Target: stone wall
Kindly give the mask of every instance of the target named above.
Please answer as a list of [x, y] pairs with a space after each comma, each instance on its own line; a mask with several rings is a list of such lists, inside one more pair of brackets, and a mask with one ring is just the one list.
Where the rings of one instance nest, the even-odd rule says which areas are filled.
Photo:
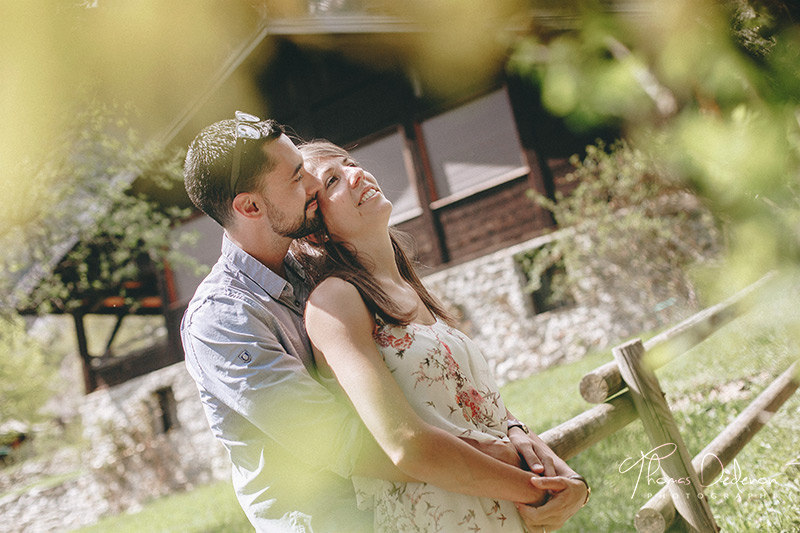
[[[6, 494], [0, 501], [0, 514], [3, 531], [11, 533], [33, 533], [57, 531], [68, 531], [94, 522], [109, 511], [103, 492], [103, 487], [96, 482], [91, 472], [83, 468], [80, 451], [73, 449], [62, 449], [51, 458], [27, 461], [18, 468], [11, 467], [0, 471], [0, 493]], [[56, 479], [55, 483], [48, 483], [47, 479]]]
[[179, 490], [190, 489], [195, 485], [230, 476], [230, 465], [227, 453], [210, 431], [200, 402], [196, 385], [181, 362], [114, 387], [100, 390], [87, 396], [82, 409], [82, 417], [86, 435], [91, 444], [92, 456], [90, 465], [96, 476], [107, 488], [107, 497], [113, 511], [128, 510], [146, 500]]
[[[114, 387], [97, 391], [86, 396], [81, 408], [84, 431], [90, 445], [88, 450], [66, 449], [49, 459], [28, 461], [19, 468], [0, 473], [0, 491], [7, 494], [0, 502], [0, 514], [3, 518], [3, 531], [14, 532], [66, 531], [93, 523], [105, 515], [135, 511], [148, 500], [217, 480], [230, 479], [230, 464], [227, 453], [209, 430], [194, 382], [181, 362]], [[14, 492], [14, 487], [30, 488]], [[168, 411], [165, 423], [164, 410]]]
[[531, 294], [524, 291], [527, 280], [515, 257], [519, 253], [538, 248], [566, 235], [565, 231], [545, 235], [462, 264], [422, 277], [424, 284], [447, 305], [461, 316], [459, 327], [479, 345], [493, 370], [498, 383], [502, 384], [528, 376], [549, 366], [577, 360], [590, 351], [609, 348], [619, 341], [637, 333], [662, 326], [691, 313], [679, 304], [659, 313], [650, 302], [637, 312], [624, 309], [614, 294], [606, 294], [600, 284], [590, 282], [586, 289], [592, 293], [593, 306], [584, 305], [580, 295], [575, 295], [575, 302], [558, 309], [537, 314]]

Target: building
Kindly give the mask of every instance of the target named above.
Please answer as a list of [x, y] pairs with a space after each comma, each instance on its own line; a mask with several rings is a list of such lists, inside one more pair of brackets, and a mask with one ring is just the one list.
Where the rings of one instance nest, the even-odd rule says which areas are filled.
[[[245, 110], [287, 124], [303, 139], [326, 138], [351, 150], [355, 157], [381, 180], [382, 187], [394, 205], [393, 224], [414, 236], [423, 272], [433, 272], [524, 242], [554, 229], [553, 218], [526, 195], [529, 190], [552, 197], [555, 191], [564, 188], [569, 156], [580, 151], [602, 131], [577, 136], [542, 109], [536, 87], [527, 80], [506, 72], [507, 51], [497, 39], [470, 37], [432, 60], [425, 40], [437, 34], [436, 21], [369, 0], [291, 2], [267, 1], [254, 11], [251, 32], [241, 45], [233, 49], [207, 85], [188, 97], [189, 105], [174, 118], [161, 137], [163, 143], [185, 148], [202, 126], [231, 116], [242, 103], [230, 101], [243, 77], [249, 77], [256, 93]], [[143, 255], [138, 278], [125, 281], [122, 286], [82, 296], [81, 306], [70, 311], [74, 319], [87, 393], [183, 360], [178, 331], [180, 319], [199, 279], [186, 271], [157, 268]], [[534, 19], [538, 33], [551, 34], [566, 30], [570, 19], [555, 11], [527, 11], [513, 16], [480, 22], [477, 27], [510, 36], [531, 32]], [[119, 332], [142, 316], [160, 335], [149, 334], [150, 342], [132, 349], [114, 347]], [[114, 326], [105, 328], [104, 350], [88, 339], [86, 321], [96, 314], [114, 317]], [[220, 228], [201, 215], [177, 231], [198, 230], [204, 243], [219, 243]], [[218, 254], [217, 244], [190, 251], [206, 264], [213, 264]], [[455, 52], [460, 45], [481, 56], [466, 60]], [[172, 200], [187, 206], [187, 197]], [[63, 263], [55, 271], [66, 273]]]

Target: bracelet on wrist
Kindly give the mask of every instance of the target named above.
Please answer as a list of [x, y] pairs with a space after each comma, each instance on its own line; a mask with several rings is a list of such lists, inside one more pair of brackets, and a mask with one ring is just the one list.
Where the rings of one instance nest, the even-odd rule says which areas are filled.
[[585, 506], [588, 502], [590, 498], [591, 494], [591, 489], [586, 479], [582, 476], [578, 474], [568, 476], [568, 479], [573, 479], [581, 482], [585, 485], [587, 490], [587, 494], [585, 500], [583, 504]]

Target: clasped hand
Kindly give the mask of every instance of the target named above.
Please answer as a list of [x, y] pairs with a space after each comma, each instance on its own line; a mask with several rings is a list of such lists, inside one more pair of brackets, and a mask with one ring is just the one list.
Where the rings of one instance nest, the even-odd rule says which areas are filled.
[[582, 482], [560, 475], [558, 465], [563, 469], [566, 465], [538, 436], [515, 430], [509, 434], [510, 443], [499, 439], [488, 442], [480, 442], [469, 439], [463, 439], [479, 450], [503, 462], [532, 472], [539, 475], [531, 477], [531, 484], [536, 488], [546, 491], [549, 496], [542, 505], [532, 506], [521, 503], [515, 503], [526, 526], [535, 531], [541, 528], [547, 531], [554, 531], [562, 527], [566, 521], [582, 507], [586, 497], [586, 487]]

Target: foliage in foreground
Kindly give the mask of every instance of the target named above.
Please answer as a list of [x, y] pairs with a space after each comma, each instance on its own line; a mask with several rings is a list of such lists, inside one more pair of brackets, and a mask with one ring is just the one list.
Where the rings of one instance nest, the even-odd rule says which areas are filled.
[[24, 321], [18, 317], [12, 320], [0, 320], [0, 344], [5, 352], [0, 369], [0, 423], [15, 420], [28, 424], [39, 421], [40, 417], [39, 411], [49, 398], [53, 391], [56, 366], [52, 356], [53, 351], [45, 348], [27, 335]]
[[733, 286], [742, 287], [771, 269], [797, 265], [800, 254], [800, 89], [796, 72], [800, 57], [800, 13], [792, 2], [679, 0], [671, 2], [630, 2], [630, 9], [615, 13], [590, 2], [578, 13], [575, 31], [548, 35], [528, 36], [518, 42], [509, 65], [510, 71], [540, 88], [543, 106], [575, 129], [587, 131], [600, 126], [617, 127], [676, 181], [701, 197], [718, 219], [725, 220], [728, 258], [725, 268], [708, 277], [705, 288], [720, 294]]
[[175, 221], [186, 218], [191, 210], [159, 205], [157, 201], [134, 190], [134, 180], [143, 178], [154, 184], [156, 190], [167, 190], [182, 183], [182, 154], [152, 147], [140, 139], [132, 125], [135, 113], [128, 107], [103, 104], [87, 95], [75, 108], [64, 113], [69, 117], [69, 128], [41, 141], [41, 153], [16, 168], [17, 174], [26, 178], [12, 180], [4, 193], [14, 200], [0, 215], [0, 248], [4, 249], [0, 262], [0, 357], [4, 362], [0, 375], [0, 389], [3, 393], [0, 421], [15, 419], [30, 422], [37, 416], [36, 409], [47, 401], [53, 387], [50, 381], [64, 354], [62, 347], [49, 347], [45, 358], [37, 340], [26, 336], [24, 324], [17, 312], [44, 314], [73, 311], [90, 301], [109, 296], [121, 296], [129, 306], [135, 302], [128, 292], [128, 285], [136, 291], [136, 282], [143, 273], [152, 275], [153, 268], [166, 262], [199, 268], [198, 263], [179, 250], [182, 243], [194, 241], [198, 235], [183, 231], [177, 244], [173, 229]]

